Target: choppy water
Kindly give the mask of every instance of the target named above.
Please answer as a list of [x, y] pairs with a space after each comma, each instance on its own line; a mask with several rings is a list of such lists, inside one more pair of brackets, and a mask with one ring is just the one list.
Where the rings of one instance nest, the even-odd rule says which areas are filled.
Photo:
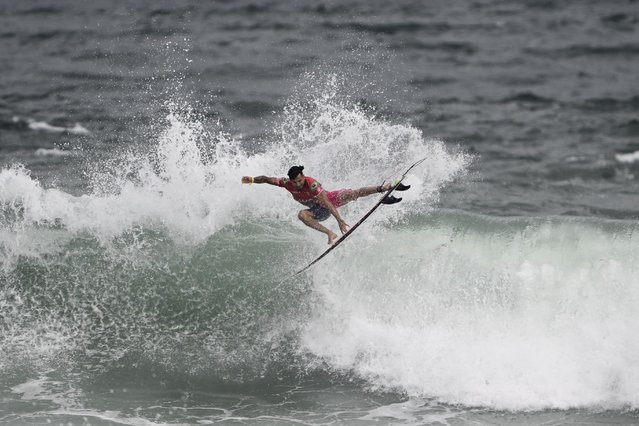
[[[450, 424], [637, 424], [639, 401], [639, 327], [637, 135], [639, 41], [639, 4], [633, 1], [503, 2], [212, 2], [57, 2], [52, 5], [29, 1], [2, 5], [0, 28], [0, 421], [4, 424]], [[325, 238], [296, 221], [297, 206], [284, 191], [266, 185], [240, 186], [241, 175], [283, 175], [291, 164], [300, 164], [329, 189], [377, 184], [423, 156], [428, 160], [406, 178], [412, 187], [401, 204], [380, 209], [347, 241], [306, 275], [291, 276], [325, 248]], [[352, 224], [377, 200], [373, 197], [344, 207], [341, 214]]]

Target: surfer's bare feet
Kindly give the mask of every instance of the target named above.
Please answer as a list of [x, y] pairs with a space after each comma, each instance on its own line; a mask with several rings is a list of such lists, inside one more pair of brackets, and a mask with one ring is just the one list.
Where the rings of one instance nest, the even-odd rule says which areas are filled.
[[338, 237], [337, 234], [336, 234], [331, 231], [329, 231], [328, 238], [328, 245], [332, 245]]

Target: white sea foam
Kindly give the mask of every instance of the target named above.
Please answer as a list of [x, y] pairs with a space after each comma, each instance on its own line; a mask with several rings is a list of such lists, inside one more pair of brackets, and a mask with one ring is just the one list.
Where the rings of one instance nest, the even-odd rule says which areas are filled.
[[633, 151], [635, 152], [623, 153], [619, 153], [615, 154], [615, 157], [618, 162], [623, 163], [631, 164], [636, 162], [639, 161], [639, 151]]
[[[422, 166], [411, 173], [410, 182], [415, 188], [407, 197], [406, 203], [379, 216], [378, 220], [401, 216], [404, 212], [431, 208], [436, 202], [441, 187], [464, 172], [470, 159], [462, 154], [451, 154], [441, 141], [425, 139], [420, 131], [410, 126], [389, 123], [372, 118], [357, 108], [342, 104], [327, 94], [309, 108], [291, 106], [282, 119], [282, 124], [264, 144], [263, 153], [249, 154], [242, 149], [241, 142], [216, 129], [206, 128], [188, 109], [169, 103], [169, 113], [148, 150], [125, 153], [108, 165], [96, 164], [93, 176], [94, 192], [77, 197], [54, 188], [43, 188], [24, 167], [16, 166], [0, 170], [0, 202], [5, 210], [13, 209], [18, 220], [3, 227], [26, 236], [25, 231], [34, 225], [53, 224], [72, 232], [86, 231], [105, 241], [135, 226], [163, 226], [177, 240], [193, 243], [209, 237], [223, 227], [246, 215], [284, 217], [302, 228], [295, 217], [300, 208], [285, 191], [266, 185], [240, 185], [242, 175], [283, 176], [291, 165], [304, 164], [308, 175], [316, 177], [328, 189], [380, 184], [382, 180], [396, 177], [409, 164], [423, 157], [428, 157]], [[371, 204], [358, 203], [350, 207], [354, 218]]]
[[585, 407], [597, 409], [639, 407], [639, 366], [635, 360], [639, 351], [637, 306], [639, 302], [637, 233], [620, 222], [614, 230], [596, 221], [557, 220], [548, 223], [529, 221], [514, 228], [505, 219], [502, 225], [484, 232], [480, 227], [458, 224], [378, 231], [364, 244], [345, 243], [340, 256], [332, 257], [330, 268], [316, 268], [313, 278], [318, 291], [324, 296], [325, 305], [317, 309], [317, 317], [305, 327], [304, 348], [338, 369], [351, 370], [370, 381], [373, 387], [400, 389], [415, 397], [431, 397], [449, 403], [514, 410]]
[[45, 148], [40, 148], [35, 151], [35, 156], [40, 156], [47, 157], [45, 156], [59, 157], [71, 155], [72, 152], [70, 151], [61, 150], [56, 148], [49, 149]]
[[31, 130], [48, 132], [51, 133], [67, 133], [79, 135], [86, 135], [90, 134], [89, 130], [84, 127], [78, 123], [75, 123], [74, 126], [70, 127], [55, 126], [43, 121], [36, 121], [28, 118], [27, 122], [28, 126]]
[[71, 127], [58, 126], [52, 125], [44, 121], [38, 121], [31, 118], [23, 118], [18, 116], [14, 116], [11, 120], [15, 123], [20, 123], [24, 125], [30, 129], [36, 131], [41, 131], [51, 133], [66, 133], [80, 135], [89, 135], [91, 132], [80, 124], [76, 123]]

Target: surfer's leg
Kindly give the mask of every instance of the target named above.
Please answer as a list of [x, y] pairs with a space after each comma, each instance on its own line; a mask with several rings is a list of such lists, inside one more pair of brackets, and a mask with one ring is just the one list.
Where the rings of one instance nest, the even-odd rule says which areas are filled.
[[340, 200], [342, 204], [357, 200], [359, 198], [364, 197], [381, 192], [383, 192], [387, 190], [391, 187], [389, 182], [389, 184], [378, 186], [370, 186], [362, 187], [358, 189], [350, 190], [343, 190], [340, 195]]
[[328, 245], [332, 244], [338, 236], [333, 232], [329, 229], [320, 224], [319, 222], [311, 212], [310, 210], [301, 210], [298, 214], [298, 218], [306, 225], [327, 235], [328, 239]]
[[[388, 191], [395, 183], [390, 182], [377, 186], [368, 186], [353, 190], [348, 189], [346, 190], [341, 190], [339, 195], [340, 197], [341, 205], [345, 204], [351, 201], [357, 200], [359, 198], [364, 197], [378, 193], [382, 193]], [[404, 191], [410, 188], [410, 185], [407, 186], [400, 183], [396, 189], [398, 191]]]

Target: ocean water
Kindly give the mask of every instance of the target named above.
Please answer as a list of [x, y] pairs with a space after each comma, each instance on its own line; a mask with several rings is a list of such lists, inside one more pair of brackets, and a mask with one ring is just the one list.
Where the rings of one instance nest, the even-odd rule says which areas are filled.
[[[639, 123], [639, 3], [635, 1], [374, 1], [93, 2], [31, 0], [2, 4], [0, 22], [0, 424], [143, 425], [177, 424], [440, 425], [639, 424]], [[427, 159], [405, 179], [412, 186], [401, 203], [380, 208], [342, 245], [305, 274], [293, 275], [326, 248], [326, 238], [297, 221], [298, 206], [285, 191], [268, 185], [240, 185], [241, 175], [283, 176], [290, 166], [300, 164], [328, 189], [377, 185], [421, 158]], [[347, 223], [354, 223], [378, 200], [370, 196], [340, 209]]]

